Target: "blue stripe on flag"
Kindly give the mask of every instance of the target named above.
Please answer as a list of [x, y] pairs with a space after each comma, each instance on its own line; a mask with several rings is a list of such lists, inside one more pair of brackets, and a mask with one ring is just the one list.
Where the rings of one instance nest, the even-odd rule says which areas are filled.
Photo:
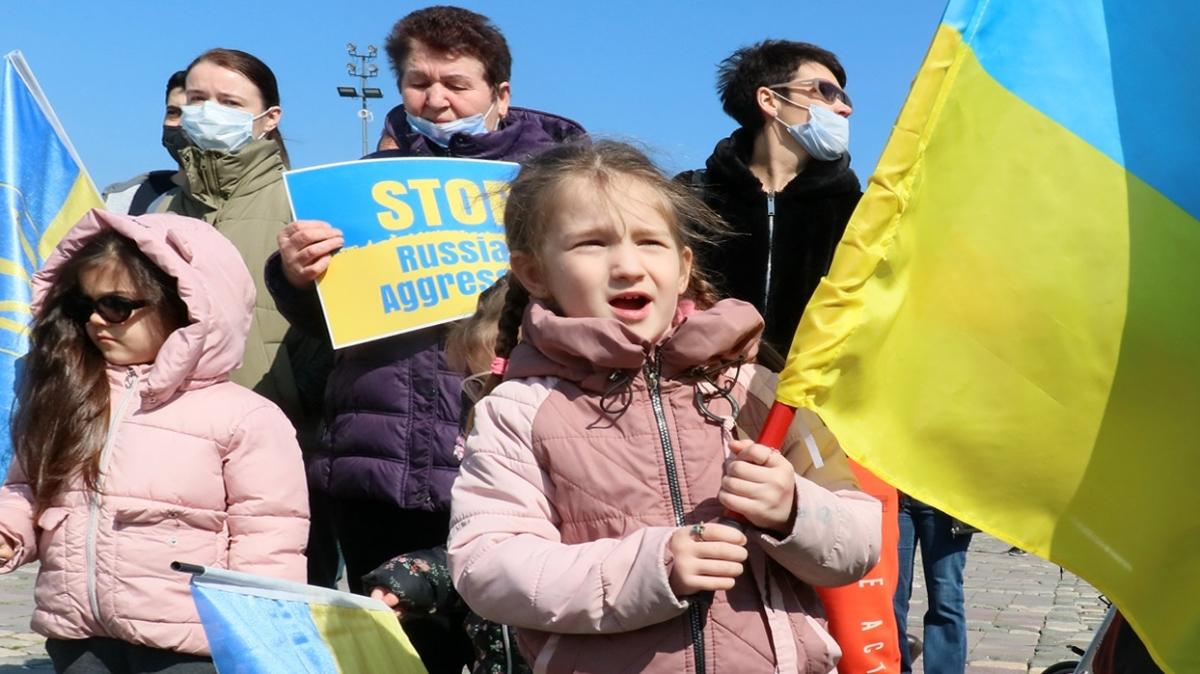
[[1200, 217], [1200, 190], [1194, 189], [1195, 171], [1179, 167], [1195, 167], [1200, 153], [1200, 138], [1194, 132], [1194, 120], [1200, 117], [1200, 92], [1179, 78], [1179, 74], [1200, 71], [1200, 51], [1193, 44], [1200, 31], [1200, 4], [1149, 0], [1145, 2], [1071, 2], [951, 0], [942, 22], [960, 31], [987, 73], [1010, 91], [1092, 145], [1196, 217]]
[[217, 666], [222, 674], [295, 674], [303, 672], [326, 673], [339, 671], [328, 646], [321, 637], [313, 620], [309, 606], [306, 602], [267, 598], [225, 591], [193, 582], [191, 589]]
[[1200, 32], [1200, 3], [1151, 1], [1134, 3], [1104, 0], [1105, 20], [1109, 35], [1110, 63], [1116, 98], [1116, 111], [1127, 170], [1175, 202], [1196, 219], [1200, 219], [1200, 192], [1195, 185], [1200, 163], [1200, 135], [1196, 131], [1196, 120], [1200, 119], [1200, 93], [1190, 79], [1200, 70], [1200, 51], [1195, 44]]

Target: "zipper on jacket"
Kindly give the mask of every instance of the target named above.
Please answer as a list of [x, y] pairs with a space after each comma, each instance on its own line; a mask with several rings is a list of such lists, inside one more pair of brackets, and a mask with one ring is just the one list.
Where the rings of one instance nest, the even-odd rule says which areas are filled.
[[771, 305], [769, 292], [771, 287], [771, 283], [773, 268], [773, 260], [774, 244], [773, 240], [775, 213], [775, 191], [768, 191], [766, 204], [767, 210], [768, 250], [763, 300], [762, 304], [764, 320], [768, 312], [768, 309]]
[[[645, 365], [645, 374], [649, 396], [656, 423], [667, 473], [668, 484], [676, 526], [681, 527], [685, 525], [683, 503], [674, 451], [669, 433], [660, 392], [661, 352], [656, 350], [653, 360]], [[702, 602], [694, 599], [689, 606], [688, 615], [694, 652], [695, 669], [698, 674], [705, 672], [704, 637], [702, 625]]]
[[138, 376], [134, 368], [128, 368], [124, 382], [125, 391], [111, 421], [101, 453], [96, 493], [90, 495], [89, 518], [86, 540], [87, 590], [92, 613], [97, 622], [101, 622], [99, 603], [96, 588], [96, 538], [104, 479], [111, 448], [118, 428], [130, 400], [135, 392]]

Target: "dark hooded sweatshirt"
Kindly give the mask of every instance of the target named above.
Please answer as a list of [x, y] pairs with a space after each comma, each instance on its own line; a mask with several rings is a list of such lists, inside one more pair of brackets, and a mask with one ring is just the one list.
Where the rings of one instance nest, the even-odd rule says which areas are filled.
[[850, 168], [848, 155], [834, 161], [813, 161], [781, 191], [768, 195], [759, 179], [748, 169], [754, 136], [743, 128], [718, 143], [703, 170], [682, 172], [676, 180], [695, 187], [705, 200], [730, 226], [732, 234], [713, 246], [703, 246], [697, 252], [702, 268], [714, 275], [714, 281], [725, 295], [753, 303], [765, 319], [764, 341], [785, 355], [803, 311], [821, 277], [827, 273], [837, 244], [862, 193], [858, 178]]

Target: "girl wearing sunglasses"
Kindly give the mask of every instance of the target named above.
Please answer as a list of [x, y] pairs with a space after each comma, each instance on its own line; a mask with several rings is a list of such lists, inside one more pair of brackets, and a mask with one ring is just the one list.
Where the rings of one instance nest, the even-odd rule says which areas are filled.
[[301, 581], [305, 578], [304, 546], [308, 527], [304, 470], [293, 427], [273, 403], [229, 380], [229, 374], [241, 362], [255, 296], [253, 282], [235, 247], [207, 223], [173, 215], [123, 216], [92, 210], [69, 232], [34, 279], [30, 341], [12, 425], [14, 461], [0, 496], [0, 573], [39, 560], [32, 629], [48, 638], [46, 647], [57, 671], [213, 672], [209, 648], [189, 592], [187, 575], [170, 570], [174, 560]]

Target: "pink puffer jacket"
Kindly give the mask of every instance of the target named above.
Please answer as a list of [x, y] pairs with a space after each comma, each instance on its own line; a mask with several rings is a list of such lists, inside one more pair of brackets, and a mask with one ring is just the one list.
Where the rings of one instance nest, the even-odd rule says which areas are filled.
[[16, 461], [0, 494], [0, 530], [17, 552], [0, 572], [36, 560], [40, 561], [32, 628], [41, 635], [64, 639], [107, 636], [143, 645], [205, 655], [209, 649], [189, 591], [189, 576], [169, 569], [175, 560], [301, 581], [305, 579], [304, 547], [307, 535], [307, 499], [303, 465], [294, 430], [282, 412], [266, 399], [228, 380], [228, 373], [240, 364], [254, 300], [254, 284], [234, 246], [207, 223], [172, 215], [122, 216], [93, 210], [70, 232], [34, 279], [34, 313], [64, 262], [95, 235], [110, 228], [131, 239], [161, 268], [174, 277], [193, 323], [170, 334], [152, 365], [109, 368], [112, 408], [109, 436], [101, 458], [102, 494], [96, 497], [77, 483], [34, 520], [31, 491]]
[[[841, 449], [815, 416], [802, 411], [783, 450], [797, 470], [795, 527], [783, 537], [748, 529], [750, 559], [732, 591], [716, 593], [710, 602], [676, 598], [669, 586], [668, 538], [678, 526], [717, 520], [723, 511], [716, 499], [727, 458], [723, 425], [701, 413], [696, 394], [715, 391], [703, 374], [729, 387], [728, 398], [712, 395], [705, 405], [716, 417], [734, 417], [741, 432], [758, 434], [773, 396], [775, 376], [753, 364], [723, 369], [712, 365], [753, 358], [762, 321], [749, 304], [727, 299], [710, 310], [690, 315], [655, 349], [612, 319], [565, 319], [534, 303], [525, 316], [522, 345], [513, 352], [505, 382], [476, 406], [476, 421], [453, 493], [449, 557], [456, 588], [475, 611], [487, 618], [517, 627], [523, 652], [538, 672], [832, 672], [841, 653], [824, 629], [812, 585], [840, 585], [859, 579], [878, 559], [881, 508], [876, 500], [858, 491]], [[815, 468], [805, 445], [806, 434], [819, 449], [824, 465]]]

